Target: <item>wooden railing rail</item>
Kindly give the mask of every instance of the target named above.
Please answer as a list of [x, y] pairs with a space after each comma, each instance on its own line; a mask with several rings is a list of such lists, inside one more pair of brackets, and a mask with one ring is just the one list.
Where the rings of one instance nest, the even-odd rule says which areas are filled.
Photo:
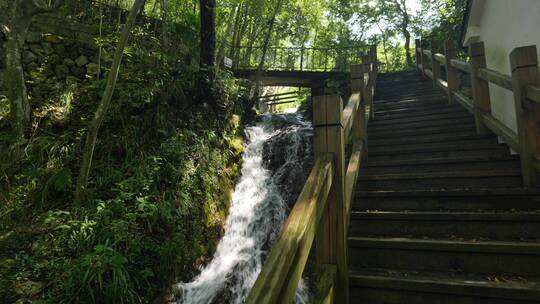
[[[315, 263], [317, 279], [314, 303], [349, 303], [347, 236], [353, 195], [363, 154], [367, 151], [367, 124], [373, 104], [374, 84], [377, 76], [376, 51], [373, 47], [362, 64], [351, 65], [351, 94], [345, 107], [340, 95], [313, 96], [313, 114], [315, 163], [301, 192], [268, 256], [258, 277], [245, 302], [251, 304], [292, 303], [309, 255], [315, 242]], [[352, 151], [346, 165], [345, 144], [352, 144]]]
[[[417, 69], [423, 75], [433, 79], [433, 83], [448, 93], [449, 103], [458, 102], [474, 115], [478, 133], [493, 132], [498, 136], [514, 150], [520, 154], [523, 183], [525, 187], [539, 186], [538, 172], [540, 165], [540, 114], [540, 74], [538, 68], [538, 59], [536, 46], [528, 46], [515, 48], [509, 56], [512, 75], [505, 75], [486, 66], [485, 50], [483, 42], [472, 43], [469, 47], [469, 54], [470, 62], [465, 62], [455, 58], [455, 49], [451, 42], [446, 42], [444, 54], [436, 52], [431, 42], [431, 49], [425, 49], [421, 39], [415, 39], [415, 54]], [[505, 125], [491, 114], [491, 100], [489, 88], [489, 82], [513, 92], [518, 128], [517, 133]], [[472, 93], [470, 97], [463, 93], [458, 86], [459, 73], [471, 74]], [[446, 81], [440, 73], [442, 65], [446, 68]]]

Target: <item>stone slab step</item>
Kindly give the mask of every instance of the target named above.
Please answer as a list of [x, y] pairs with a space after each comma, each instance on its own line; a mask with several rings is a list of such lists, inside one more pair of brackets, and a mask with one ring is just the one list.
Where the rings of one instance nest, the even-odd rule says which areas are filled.
[[[469, 115], [459, 118], [437, 119], [415, 122], [411, 122], [399, 124], [368, 126], [368, 132], [372, 132], [375, 133], [385, 131], [393, 131], [407, 129], [429, 129], [434, 127], [449, 126], [472, 124], [474, 121], [474, 117]], [[368, 138], [370, 138], [369, 133], [368, 134]]]
[[400, 124], [406, 124], [416, 122], [421, 122], [428, 121], [439, 120], [460, 119], [466, 117], [472, 117], [472, 115], [465, 111], [455, 111], [457, 112], [443, 113], [434, 113], [430, 115], [417, 116], [388, 119], [375, 120], [370, 123], [370, 128], [375, 128], [389, 125]]
[[519, 175], [521, 171], [519, 160], [515, 160], [479, 162], [469, 162], [446, 164], [424, 164], [401, 166], [370, 167], [362, 168], [360, 177], [360, 180], [380, 180], [422, 178], [464, 177], [483, 176], [509, 176]]
[[[377, 156], [369, 155], [367, 160], [361, 165], [365, 168], [372, 167], [396, 166], [407, 165], [442, 164], [449, 164], [465, 162], [485, 161], [506, 160], [514, 159], [515, 157], [510, 155], [508, 147], [504, 145], [498, 145], [496, 148], [480, 149], [461, 151], [452, 151], [424, 152], [407, 154], [381, 155]], [[368, 154], [370, 148], [368, 146]]]
[[377, 114], [374, 119], [370, 121], [370, 124], [376, 122], [403, 118], [428, 116], [436, 114], [453, 113], [466, 111], [464, 108], [458, 105], [448, 105], [446, 106], [440, 106], [424, 109], [420, 109], [408, 111], [405, 109], [399, 111], [377, 112], [375, 113]]
[[491, 134], [479, 135], [473, 131], [466, 131], [464, 132], [453, 132], [438, 134], [416, 135], [400, 137], [392, 138], [379, 138], [369, 139], [368, 143], [370, 147], [382, 146], [386, 146], [396, 144], [412, 144], [425, 143], [444, 142], [462, 140], [478, 139], [495, 138], [495, 136]]
[[472, 239], [476, 238], [494, 240], [540, 240], [540, 210], [531, 212], [517, 211], [486, 211], [482, 212], [446, 211], [375, 211], [352, 211], [349, 234], [356, 236], [371, 236], [394, 237], [405, 236], [409, 237], [452, 238]]
[[350, 295], [352, 303], [389, 304], [489, 304], [525, 304], [540, 303], [540, 284], [537, 279], [496, 281], [492, 278], [473, 275], [459, 275], [443, 273], [425, 272], [408, 272], [386, 269], [366, 269], [359, 271], [352, 271], [349, 276], [351, 289]]
[[428, 128], [419, 128], [401, 129], [379, 130], [372, 130], [368, 125], [368, 145], [370, 140], [375, 139], [385, 139], [408, 136], [424, 135], [433, 134], [455, 133], [460, 132], [470, 132], [475, 131], [475, 125], [471, 120], [470, 122], [457, 125], [450, 125], [432, 126]]
[[522, 181], [521, 176], [517, 174], [512, 176], [509, 172], [509, 176], [466, 177], [453, 177], [430, 179], [413, 179], [391, 180], [376, 180], [360, 181], [357, 186], [358, 191], [392, 192], [401, 191], [433, 191], [450, 190], [459, 191], [477, 189], [481, 190], [485, 188], [493, 189], [494, 188], [503, 190], [506, 188], [517, 188], [522, 187]]
[[479, 241], [465, 241], [430, 239], [421, 239], [398, 237], [394, 238], [372, 237], [360, 237], [352, 236], [348, 239], [349, 247], [350, 265], [352, 269], [369, 268], [387, 268], [407, 270], [486, 274], [501, 273], [519, 276], [540, 276], [540, 242]]
[[383, 146], [368, 147], [368, 157], [372, 156], [376, 157], [382, 155], [387, 155], [396, 154], [401, 155], [415, 153], [438, 152], [459, 151], [463, 151], [481, 149], [493, 149], [497, 150], [499, 145], [495, 137], [487, 138], [476, 139], [476, 138], [452, 141], [428, 143], [406, 144], [398, 144]]
[[[432, 196], [428, 195], [422, 196], [414, 196], [414, 192], [394, 193], [385, 196], [385, 193], [369, 193], [370, 196], [365, 196], [365, 193], [357, 193], [353, 202], [353, 210], [405, 211], [478, 211], [482, 210], [487, 211], [540, 211], [540, 196], [532, 194], [527, 195], [526, 193], [502, 194], [486, 194], [469, 192], [468, 196], [465, 191], [455, 195], [446, 195], [444, 191], [440, 191]], [[379, 196], [373, 196], [375, 194]]]

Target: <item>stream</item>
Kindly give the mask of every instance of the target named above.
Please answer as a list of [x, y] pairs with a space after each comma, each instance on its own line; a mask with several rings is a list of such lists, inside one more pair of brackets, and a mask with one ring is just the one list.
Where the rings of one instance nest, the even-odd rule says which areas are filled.
[[[224, 229], [224, 234], [211, 261], [200, 269], [199, 274], [190, 282], [182, 282], [177, 285], [182, 291], [182, 297], [176, 301], [182, 304], [214, 304], [229, 303], [240, 304], [244, 302], [262, 267], [264, 260], [277, 236], [308, 175], [307, 170], [311, 167], [312, 159], [311, 143], [312, 129], [311, 123], [307, 121], [299, 114], [266, 114], [260, 116], [255, 124], [246, 128], [246, 141], [240, 178], [234, 191], [228, 217]], [[296, 295], [296, 303], [300, 304], [309, 303], [310, 298], [307, 284], [301, 279]]]

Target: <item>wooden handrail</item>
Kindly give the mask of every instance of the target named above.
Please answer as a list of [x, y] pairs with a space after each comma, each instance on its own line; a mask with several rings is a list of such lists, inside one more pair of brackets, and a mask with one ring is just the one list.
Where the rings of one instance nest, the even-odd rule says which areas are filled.
[[[495, 70], [487, 68], [485, 51], [483, 42], [472, 43], [469, 47], [470, 63], [455, 59], [455, 50], [451, 42], [445, 43], [445, 54], [433, 53], [434, 50], [423, 49], [421, 39], [415, 39], [416, 51], [429, 56], [432, 66], [431, 70], [426, 68], [423, 56], [416, 55], [417, 68], [423, 75], [433, 79], [434, 86], [439, 86], [448, 93], [449, 104], [456, 101], [469, 111], [474, 114], [477, 132], [481, 134], [490, 131], [498, 136], [515, 151], [520, 153], [521, 167], [523, 182], [526, 187], [540, 185], [540, 168], [540, 133], [537, 127], [540, 116], [540, 73], [538, 68], [537, 51], [535, 46], [530, 46], [515, 48], [510, 55], [510, 60], [512, 75], [506, 75]], [[491, 114], [491, 102], [489, 82], [513, 92], [518, 128], [518, 133], [508, 127]], [[472, 98], [468, 97], [458, 90], [458, 72], [471, 74]], [[447, 82], [443, 80], [440, 74], [440, 65], [446, 66]]]
[[446, 64], [446, 58], [443, 54], [437, 53], [438, 54], [434, 54], [434, 58], [440, 63], [444, 65]]
[[528, 99], [537, 103], [540, 103], [540, 86], [530, 85], [526, 87], [527, 92], [527, 95]]
[[325, 210], [333, 176], [333, 155], [324, 153], [317, 158], [299, 197], [282, 229], [278, 238], [275, 242], [253, 287], [245, 303], [254, 304], [292, 303], [294, 296], [311, 248], [319, 222]]
[[357, 92], [352, 94], [347, 105], [346, 106], [343, 111], [344, 131], [346, 141], [350, 136], [350, 135], [355, 117], [355, 112], [356, 114], [360, 103], [360, 99], [361, 97], [360, 92]]
[[453, 67], [463, 72], [471, 74], [471, 67], [469, 63], [457, 59], [453, 59], [450, 61], [452, 66]]
[[478, 71], [478, 76], [483, 79], [490, 82], [495, 84], [501, 87], [509, 90], [512, 91], [512, 81], [510, 76], [509, 75], [505, 75], [497, 71], [491, 69], [485, 68], [480, 68]]
[[[258, 277], [246, 300], [248, 304], [292, 303], [299, 282], [313, 244], [315, 244], [315, 267], [319, 270], [316, 296], [313, 303], [348, 303], [348, 293], [347, 234], [353, 195], [367, 139], [367, 122], [373, 114], [368, 112], [373, 110], [373, 97], [377, 75], [376, 50], [373, 46], [362, 64], [351, 65], [351, 95], [344, 109], [340, 95], [315, 96], [313, 110], [315, 163], [300, 194], [268, 256]], [[345, 145], [352, 141], [352, 151], [348, 162], [345, 167]]]

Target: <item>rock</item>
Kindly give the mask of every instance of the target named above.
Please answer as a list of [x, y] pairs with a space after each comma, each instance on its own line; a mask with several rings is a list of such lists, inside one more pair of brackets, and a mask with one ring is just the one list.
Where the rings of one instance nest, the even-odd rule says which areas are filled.
[[30, 297], [37, 294], [38, 293], [43, 289], [43, 283], [39, 282], [35, 282], [28, 279], [24, 279], [24, 280], [18, 282], [14, 284], [14, 289], [17, 294], [25, 296]]
[[41, 46], [40, 44], [30, 44], [29, 47], [32, 52], [39, 57], [43, 57], [46, 56], [45, 52]]
[[42, 44], [41, 42], [41, 46], [45, 55], [49, 55], [54, 53], [54, 49], [53, 49], [51, 44], [47, 42], [43, 42]]
[[301, 190], [309, 172], [313, 159], [311, 151], [311, 143], [313, 132], [311, 127], [299, 120], [298, 115], [286, 115], [272, 116], [262, 119], [271, 119], [272, 128], [276, 131], [273, 136], [266, 141], [263, 146], [263, 160], [265, 168], [271, 172], [274, 183], [279, 189], [287, 203], [291, 208], [294, 203]]
[[61, 64], [63, 61], [61, 57], [56, 54], [53, 54], [48, 57], [47, 58], [47, 62], [53, 63], [56, 64]]
[[63, 64], [70, 67], [75, 65], [75, 63], [72, 59], [68, 58], [66, 58], [63, 60]]
[[52, 34], [45, 34], [43, 38], [43, 40], [47, 41], [47, 42], [55, 44], [60, 43], [63, 39], [62, 37]]
[[58, 65], [54, 68], [56, 76], [60, 79], [64, 79], [65, 78], [70, 74], [70, 70], [67, 66], [63, 65]]
[[41, 34], [33, 32], [28, 32], [26, 36], [26, 41], [29, 43], [38, 43], [42, 41], [42, 37]]
[[70, 67], [70, 70], [73, 75], [74, 76], [80, 79], [84, 79], [86, 75], [86, 69], [83, 67], [74, 66]]
[[98, 73], [100, 69], [99, 65], [95, 63], [89, 63], [86, 67], [87, 75], [94, 76], [96, 76]]
[[64, 58], [68, 57], [66, 47], [61, 43], [57, 44], [53, 44], [53, 47], [57, 55], [58, 55], [63, 58]]
[[24, 51], [22, 57], [22, 61], [24, 64], [28, 64], [32, 62], [36, 62], [38, 59], [38, 58], [33, 52], [29, 51]]
[[87, 64], [89, 61], [87, 57], [83, 55], [79, 56], [79, 57], [75, 59], [75, 63], [76, 63], [78, 67], [81, 67]]

